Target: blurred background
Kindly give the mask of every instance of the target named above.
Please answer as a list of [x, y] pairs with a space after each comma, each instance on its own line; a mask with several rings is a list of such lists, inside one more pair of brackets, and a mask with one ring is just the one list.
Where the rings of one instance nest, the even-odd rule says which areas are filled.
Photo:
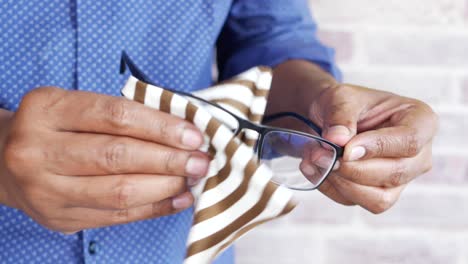
[[400, 200], [392, 209], [382, 215], [373, 215], [357, 207], [346, 207], [336, 204], [318, 192], [298, 193], [301, 203], [297, 209], [284, 218], [265, 225], [249, 233], [237, 243], [237, 264], [272, 263], [305, 263], [322, 264], [355, 263], [468, 264], [468, 0], [309, 0], [310, 5], [319, 24], [321, 40], [337, 50], [337, 58], [345, 77], [345, 82], [381, 89], [417, 98], [429, 103], [440, 116], [440, 129], [435, 143], [433, 170], [415, 181], [404, 191]]

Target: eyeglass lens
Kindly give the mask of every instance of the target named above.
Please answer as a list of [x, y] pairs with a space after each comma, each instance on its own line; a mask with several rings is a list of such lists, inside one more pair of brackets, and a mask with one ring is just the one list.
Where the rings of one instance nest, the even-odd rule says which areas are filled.
[[[308, 190], [316, 188], [324, 179], [331, 169], [335, 161], [337, 153], [334, 148], [326, 143], [309, 136], [303, 135], [297, 133], [278, 130], [274, 130], [266, 133], [263, 137], [260, 147], [260, 162], [265, 163], [273, 170], [273, 181], [278, 184], [283, 185], [289, 188], [301, 190]], [[236, 118], [229, 113], [220, 108], [198, 99], [186, 96], [188, 100], [209, 112], [212, 116], [221, 121], [233, 131], [239, 130], [239, 123]], [[296, 130], [310, 134], [317, 134], [301, 120], [291, 117], [282, 117], [266, 125], [282, 127], [283, 126], [292, 127]], [[230, 109], [229, 105], [223, 105], [228, 111], [239, 112], [235, 108]]]
[[303, 190], [314, 189], [322, 182], [332, 168], [336, 158], [336, 153], [335, 149], [326, 143], [311, 137], [299, 134], [282, 131], [270, 131], [264, 135], [260, 151], [260, 161], [269, 165], [273, 172], [273, 181], [281, 185], [294, 189]]

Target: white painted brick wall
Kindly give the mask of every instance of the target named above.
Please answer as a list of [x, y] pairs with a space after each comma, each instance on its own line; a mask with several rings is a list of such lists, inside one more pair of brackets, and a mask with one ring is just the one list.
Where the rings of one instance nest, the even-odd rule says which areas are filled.
[[441, 115], [441, 128], [435, 143], [433, 170], [412, 183], [404, 193], [396, 206], [386, 213], [376, 216], [356, 207], [347, 207], [335, 204], [319, 193], [299, 193], [301, 204], [293, 213], [280, 220], [265, 225], [247, 235], [237, 243], [237, 262], [243, 264], [284, 263], [341, 264], [389, 263], [428, 264], [468, 264], [468, 0], [309, 0], [313, 13], [319, 24], [321, 40], [336, 48], [338, 60], [345, 76], [345, 82], [359, 84], [425, 100]]

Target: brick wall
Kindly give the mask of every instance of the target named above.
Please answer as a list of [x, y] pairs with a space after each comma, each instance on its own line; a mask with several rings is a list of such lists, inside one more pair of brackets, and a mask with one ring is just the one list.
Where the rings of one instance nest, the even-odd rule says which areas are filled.
[[433, 170], [420, 178], [408, 187], [395, 207], [381, 215], [373, 215], [357, 207], [346, 207], [335, 204], [317, 192], [300, 194], [301, 204], [291, 215], [253, 231], [243, 238], [237, 245], [238, 263], [307, 263], [322, 264], [355, 263], [468, 264], [468, 0], [309, 0], [319, 24], [321, 37], [324, 42], [336, 48], [338, 60], [348, 82], [386, 90], [421, 99], [431, 104], [441, 118], [441, 129], [435, 142]]

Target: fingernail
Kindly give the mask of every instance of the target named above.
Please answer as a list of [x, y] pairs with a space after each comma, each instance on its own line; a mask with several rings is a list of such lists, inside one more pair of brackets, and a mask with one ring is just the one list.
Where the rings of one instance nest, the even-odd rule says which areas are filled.
[[361, 146], [357, 146], [359, 147], [354, 147], [351, 151], [349, 159], [349, 161], [355, 161], [360, 159], [365, 156], [366, 152], [365, 148]]
[[347, 127], [340, 125], [336, 125], [338, 126], [333, 126], [329, 128], [328, 127], [327, 134], [339, 135], [348, 136], [352, 133], [351, 132]]
[[189, 177], [187, 180], [187, 185], [190, 187], [192, 187], [196, 185], [200, 182], [200, 179]]
[[319, 159], [315, 161], [315, 165], [316, 164], [320, 167], [324, 169], [329, 169], [332, 164], [333, 160], [328, 157], [324, 156], [322, 157], [319, 158]]
[[190, 207], [192, 204], [192, 200], [186, 195], [182, 194], [182, 195], [175, 197], [172, 201], [172, 205], [174, 209], [184, 209]]
[[197, 176], [204, 176], [207, 170], [209, 163], [206, 159], [200, 157], [194, 156], [193, 156], [187, 161], [186, 168], [186, 173]]
[[325, 133], [324, 137], [336, 144], [343, 146], [350, 140], [352, 134], [350, 130], [346, 127], [341, 125], [337, 125], [329, 128], [325, 131]]
[[316, 172], [315, 168], [312, 166], [308, 164], [305, 164], [302, 168], [302, 173], [308, 176], [314, 175]]
[[182, 144], [190, 148], [195, 149], [199, 148], [202, 144], [203, 143], [203, 139], [202, 138], [198, 132], [192, 129], [186, 129], [188, 128], [184, 129], [182, 136]]

